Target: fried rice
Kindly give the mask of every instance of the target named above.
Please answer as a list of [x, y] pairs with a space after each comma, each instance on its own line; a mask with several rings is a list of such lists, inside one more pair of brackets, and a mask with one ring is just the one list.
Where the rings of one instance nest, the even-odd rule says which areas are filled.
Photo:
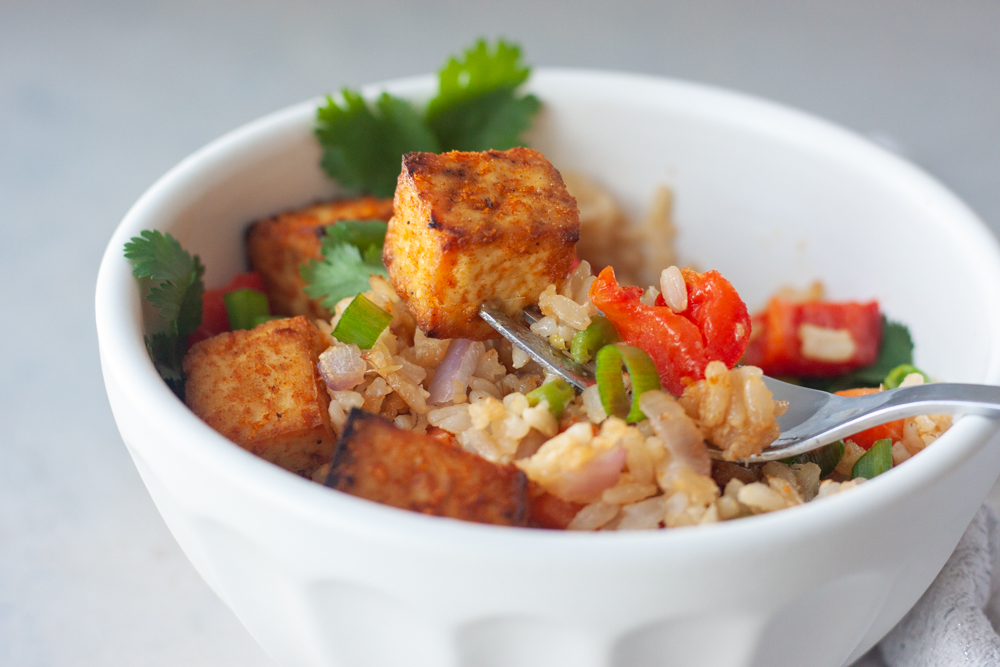
[[[574, 530], [626, 530], [668, 528], [724, 521], [787, 508], [853, 488], [863, 479], [849, 480], [851, 466], [865, 451], [849, 440], [835, 479], [820, 480], [820, 467], [814, 463], [789, 465], [773, 462], [753, 469], [753, 478], [721, 479], [708, 454], [706, 442], [732, 460], [759, 452], [780, 434], [776, 419], [788, 405], [774, 400], [764, 384], [760, 368], [746, 366], [729, 369], [721, 362], [710, 362], [702, 380], [689, 383], [679, 398], [662, 391], [644, 392], [639, 403], [648, 419], [633, 425], [605, 413], [596, 384], [572, 398], [557, 421], [545, 400], [531, 407], [526, 394], [550, 380], [540, 366], [504, 339], [483, 342], [429, 339], [416, 326], [414, 317], [386, 280], [374, 275], [365, 296], [392, 315], [392, 322], [368, 352], [336, 340], [331, 334], [351, 298], [338, 303], [332, 321], [316, 320], [330, 347], [320, 356], [320, 370], [330, 393], [329, 417], [339, 435], [351, 409], [357, 407], [384, 417], [406, 430], [437, 435], [492, 462], [516, 465], [528, 478], [560, 498], [583, 505], [567, 528]], [[567, 185], [579, 202], [581, 227], [580, 261], [562, 285], [549, 284], [537, 301], [543, 316], [529, 327], [557, 349], [566, 351], [574, 334], [587, 328], [598, 311], [587, 294], [594, 277], [591, 261], [599, 268], [612, 263], [624, 281], [647, 285], [642, 300], [650, 305], [661, 292], [672, 309], [684, 309], [671, 285], [677, 281], [669, 189], [661, 188], [644, 223], [631, 227], [609, 193], [580, 175], [564, 174]], [[905, 460], [937, 438], [951, 423], [945, 415], [906, 419], [904, 439], [893, 447], [893, 462]], [[448, 386], [433, 381], [449, 357]], [[330, 468], [321, 467], [312, 478], [322, 483]], [[647, 268], [652, 266], [669, 266], [658, 274]]]

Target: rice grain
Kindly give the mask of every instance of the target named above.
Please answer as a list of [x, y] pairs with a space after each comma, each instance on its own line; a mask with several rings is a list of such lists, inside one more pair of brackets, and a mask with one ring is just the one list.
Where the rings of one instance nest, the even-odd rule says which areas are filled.
[[663, 270], [660, 276], [660, 289], [666, 303], [673, 313], [678, 313], [685, 311], [688, 306], [688, 296], [686, 284], [680, 270], [677, 266], [672, 265]]
[[567, 527], [568, 530], [574, 530], [591, 531], [600, 529], [618, 516], [620, 509], [618, 505], [599, 501], [585, 506], [576, 514]]

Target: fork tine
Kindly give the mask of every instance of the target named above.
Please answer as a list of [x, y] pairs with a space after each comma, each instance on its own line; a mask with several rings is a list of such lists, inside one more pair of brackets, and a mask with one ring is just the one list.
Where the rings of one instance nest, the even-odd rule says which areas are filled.
[[763, 381], [772, 394], [774, 400], [789, 402], [787, 412], [776, 418], [783, 434], [805, 422], [831, 401], [832, 394], [787, 383], [768, 376], [763, 376]]
[[578, 390], [582, 391], [595, 384], [593, 370], [587, 366], [579, 364], [551, 347], [547, 341], [534, 334], [522, 324], [509, 316], [503, 309], [484, 303], [479, 310], [480, 317], [511, 343], [520, 349], [550, 372], [563, 378]]

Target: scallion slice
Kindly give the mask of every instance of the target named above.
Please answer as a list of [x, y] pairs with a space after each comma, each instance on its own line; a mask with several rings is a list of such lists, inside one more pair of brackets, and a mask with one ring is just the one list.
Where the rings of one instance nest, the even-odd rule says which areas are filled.
[[534, 407], [542, 400], [547, 400], [550, 411], [557, 420], [560, 418], [567, 404], [575, 395], [574, 388], [561, 378], [556, 378], [529, 392], [526, 396], [530, 406]]
[[857, 460], [852, 469], [852, 478], [864, 477], [870, 479], [889, 470], [892, 466], [892, 440], [887, 438], [876, 441], [868, 451]]
[[392, 320], [392, 315], [382, 309], [361, 294], [358, 294], [345, 310], [332, 334], [338, 340], [346, 344], [354, 344], [363, 349], [371, 349], [381, 334]]
[[267, 296], [263, 292], [249, 288], [245, 288], [226, 293], [223, 297], [231, 330], [253, 329], [255, 322], [259, 317], [266, 317], [270, 315]]
[[898, 388], [906, 377], [913, 373], [918, 373], [923, 377], [925, 382], [930, 382], [929, 376], [925, 373], [911, 364], [901, 364], [890, 371], [883, 382], [886, 389], [891, 389]]
[[[630, 423], [640, 422], [646, 418], [639, 407], [639, 399], [643, 392], [661, 389], [658, 372], [650, 357], [640, 348], [619, 343], [605, 346], [598, 351], [596, 359], [596, 370], [595, 375], [602, 404], [607, 414], [623, 418]], [[632, 399], [630, 408], [622, 377], [622, 366], [623, 362], [632, 384]]]
[[820, 475], [823, 479], [832, 473], [842, 458], [845, 452], [845, 446], [842, 440], [826, 445], [816, 450], [783, 460], [783, 462], [789, 465], [813, 462], [819, 466], [821, 471]]
[[616, 343], [621, 340], [620, 335], [613, 323], [607, 318], [603, 316], [593, 316], [590, 324], [584, 331], [578, 331], [572, 338], [570, 348], [570, 356], [578, 363], [586, 363], [592, 359], [598, 350], [606, 345]]

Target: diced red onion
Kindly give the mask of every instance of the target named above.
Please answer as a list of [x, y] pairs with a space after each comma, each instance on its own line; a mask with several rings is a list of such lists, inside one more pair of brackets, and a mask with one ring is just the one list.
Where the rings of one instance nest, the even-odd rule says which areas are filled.
[[676, 464], [683, 465], [700, 475], [711, 475], [711, 461], [701, 433], [694, 421], [688, 416], [681, 405], [671, 396], [661, 391], [648, 391], [641, 394], [639, 402], [640, 408], [648, 418], [657, 436], [664, 441], [665, 446], [670, 452]]
[[480, 357], [485, 353], [485, 346], [482, 342], [463, 339], [455, 339], [450, 343], [446, 356], [437, 368], [428, 388], [429, 393], [428, 402], [432, 404], [439, 404], [451, 401], [460, 393], [465, 393], [469, 380], [475, 370]]
[[604, 490], [616, 484], [627, 457], [627, 452], [623, 447], [618, 446], [610, 450], [600, 453], [582, 466], [579, 470], [562, 472], [557, 480], [550, 487], [551, 491], [562, 498], [570, 501], [586, 503], [592, 501]]
[[355, 345], [336, 345], [323, 352], [319, 357], [318, 368], [319, 372], [327, 386], [334, 391], [351, 389], [363, 381], [367, 365], [361, 354], [360, 348]]

